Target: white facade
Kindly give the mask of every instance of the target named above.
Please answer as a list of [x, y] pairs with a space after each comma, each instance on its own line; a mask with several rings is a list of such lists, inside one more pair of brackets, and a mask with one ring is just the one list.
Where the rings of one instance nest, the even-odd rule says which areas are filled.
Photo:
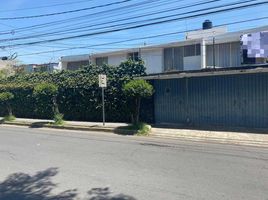
[[127, 59], [127, 56], [124, 54], [117, 54], [119, 55], [114, 55], [108, 56], [108, 64], [114, 66], [118, 66], [119, 64]]
[[[137, 55], [137, 52], [145, 64], [147, 74], [154, 74], [172, 71], [197, 70], [213, 67], [224, 67], [237, 67], [241, 65], [240, 38], [241, 34], [250, 33], [261, 31], [268, 30], [268, 26], [231, 33], [226, 33], [227, 29], [224, 27], [213, 28], [208, 30], [200, 30], [187, 33], [187, 39], [183, 41], [160, 45], [144, 47], [140, 48], [123, 50], [114, 52], [98, 53], [98, 54], [62, 57], [61, 62], [62, 68], [65, 69], [76, 70], [70, 66], [81, 64], [79, 65], [85, 65], [89, 62], [96, 64], [96, 59], [103, 61], [110, 65], [117, 66], [123, 61], [127, 60], [130, 55]], [[213, 37], [215, 42], [213, 46]], [[213, 60], [215, 57], [215, 63]]]
[[184, 57], [183, 64], [184, 62], [184, 70], [197, 70], [201, 69], [201, 56], [192, 56], [188, 57]]
[[147, 72], [147, 74], [161, 73], [163, 70], [163, 50], [161, 49], [157, 49], [155, 50], [141, 51], [141, 57], [145, 64]]
[[152, 48], [154, 49], [135, 49], [134, 48], [132, 52], [128, 51], [126, 51], [111, 53], [105, 54], [107, 53], [101, 54], [97, 54], [91, 55], [91, 62], [96, 65], [96, 58], [103, 58], [107, 57], [108, 59], [108, 64], [114, 66], [119, 66], [120, 64], [128, 59], [128, 54], [133, 52], [137, 52], [139, 53], [141, 58], [144, 62], [146, 67], [146, 72], [147, 74], [160, 73], [163, 71], [163, 49], [161, 48], [156, 49]]

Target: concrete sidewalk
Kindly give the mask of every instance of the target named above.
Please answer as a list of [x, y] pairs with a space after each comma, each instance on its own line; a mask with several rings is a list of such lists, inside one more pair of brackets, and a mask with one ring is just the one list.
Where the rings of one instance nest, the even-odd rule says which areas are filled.
[[[152, 128], [150, 135], [152, 137], [164, 138], [169, 139], [175, 139], [196, 141], [200, 141], [237, 144], [243, 145], [260, 146], [268, 146], [268, 132], [263, 134], [239, 132], [221, 131], [194, 130], [183, 129], [165, 128]], [[126, 123], [106, 123], [104, 127], [103, 124], [99, 122], [85, 122], [69, 121], [65, 121], [65, 124], [62, 126], [57, 126], [52, 124], [53, 120], [31, 119], [26, 119], [18, 118], [14, 121], [10, 122], [3, 122], [3, 124], [10, 125], [14, 125], [25, 126], [33, 128], [51, 128], [71, 130], [92, 131], [106, 132], [122, 134], [131, 135], [136, 133], [135, 131], [126, 129], [130, 125]]]
[[97, 122], [86, 122], [70, 121], [66, 121], [65, 120], [64, 125], [55, 125], [53, 124], [53, 120], [33, 119], [20, 118], [16, 118], [16, 120], [10, 122], [6, 121], [3, 121], [3, 118], [0, 118], [2, 122], [2, 124], [8, 125], [12, 125], [25, 126], [32, 128], [47, 128], [64, 129], [71, 130], [92, 131], [97, 131], [110, 132], [122, 134], [132, 134], [136, 133], [132, 130], [128, 130], [128, 128], [129, 124], [123, 123], [105, 123], [105, 126], [103, 126], [103, 123]]
[[267, 146], [268, 148], [268, 131], [267, 134], [263, 133], [262, 134], [250, 132], [248, 133], [241, 132], [219, 131], [196, 130], [180, 129], [155, 128], [152, 128], [152, 131], [151, 136], [156, 137], [168, 138], [173, 139], [180, 139], [196, 141], [206, 141], [213, 142], [228, 143], [244, 145], [261, 146]]

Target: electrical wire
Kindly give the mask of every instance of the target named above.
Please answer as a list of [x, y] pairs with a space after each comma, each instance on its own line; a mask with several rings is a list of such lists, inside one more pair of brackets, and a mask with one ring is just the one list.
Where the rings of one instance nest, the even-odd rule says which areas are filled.
[[[173, 32], [162, 34], [155, 35], [143, 37], [135, 38], [124, 40], [114, 42], [106, 43], [91, 45], [76, 47], [74, 47], [62, 49], [51, 51], [35, 52], [37, 53], [23, 54], [18, 56], [38, 55], [41, 54], [45, 54], [55, 52], [60, 52], [70, 50], [78, 49], [91, 48], [95, 47], [111, 45], [123, 43], [133, 41], [148, 39], [161, 37], [173, 35], [180, 34], [192, 31], [197, 31], [201, 29], [190, 29], [192, 30], [185, 31], [181, 31]], [[247, 20], [244, 20], [227, 23], [215, 25], [214, 27], [219, 27], [223, 26], [232, 25], [243, 23], [245, 23], [262, 20], [264, 19], [268, 19], [268, 15], [267, 17], [256, 18]]]
[[[115, 8], [103, 11], [93, 13], [76, 17], [68, 18], [69, 19], [58, 20], [50, 22], [43, 23], [29, 26], [23, 27], [18, 28], [10, 30], [6, 30], [2, 32], [0, 32], [0, 35], [8, 34], [11, 32], [17, 33], [19, 32], [26, 31], [34, 29], [36, 30], [37, 29], [49, 27], [50, 28], [53, 26], [60, 24], [60, 25], [66, 23], [75, 22], [82, 19], [88, 20], [89, 16], [90, 18], [94, 18], [99, 17], [100, 14], [102, 18], [106, 16], [108, 17], [106, 18], [111, 17], [108, 15], [112, 12], [120, 10], [120, 15], [122, 12], [122, 10], [129, 9], [133, 12], [135, 11], [136, 13], [137, 9], [134, 9], [142, 6], [141, 10], [142, 10], [146, 9], [143, 7], [148, 5], [146, 4], [151, 4], [157, 3], [156, 5], [151, 6], [150, 8], [153, 8], [157, 6], [161, 6], [164, 4], [160, 3], [160, 5], [158, 2], [162, 0], [147, 0], [141, 2], [132, 4], [125, 6]], [[167, 3], [173, 2], [170, 0], [166, 0], [161, 2], [169, 2]], [[184, 0], [176, 0], [175, 2], [186, 1]], [[119, 15], [117, 12], [115, 16], [117, 16]], [[130, 12], [129, 10], [126, 14]]]
[[[81, 30], [86, 28], [90, 27], [90, 29], [86, 29], [85, 31], [95, 30], [99, 30], [107, 28], [111, 28], [118, 27], [123, 25], [127, 25], [139, 23], [137, 21], [135, 22], [126, 23], [117, 25], [103, 27], [97, 28], [92, 28], [94, 27], [108, 24], [130, 20], [134, 18], [136, 19], [139, 18], [146, 17], [158, 14], [162, 14], [168, 12], [168, 13], [175, 10], [180, 10], [193, 7], [207, 4], [220, 1], [221, 0], [211, 0], [209, 1], [201, 2], [193, 4], [189, 4], [184, 6], [174, 8], [166, 10], [163, 10], [155, 12], [149, 14], [145, 14], [138, 16], [131, 16], [127, 18], [119, 19], [114, 20], [99, 24], [91, 24], [87, 26], [80, 27], [74, 27], [66, 30], [66, 29], [59, 31], [60, 30], [57, 31], [35, 35], [26, 36], [17, 38], [7, 39], [6, 40], [13, 41], [18, 40], [25, 39], [48, 36], [64, 35], [65, 34], [81, 32]], [[181, 13], [176, 16], [184, 15], [185, 13]], [[205, 9], [207, 10], [216, 8], [214, 7], [210, 8]], [[6, 39], [2, 39], [0, 42], [4, 42], [5, 40]], [[199, 10], [193, 12], [192, 13], [201, 11]], [[252, 0], [248, 0], [249, 3]], [[73, 30], [75, 31], [71, 32], [69, 32]], [[188, 13], [188, 12], [186, 13], [187, 15]]]
[[250, 7], [255, 6], [266, 4], [268, 3], [268, 1], [264, 2], [259, 2], [259, 3], [243, 5], [238, 7], [227, 8], [219, 10], [213, 11], [208, 12], [194, 15], [185, 17], [174, 18], [172, 19], [167, 19], [159, 21], [148, 23], [126, 27], [116, 29], [106, 30], [98, 32], [84, 34], [71, 36], [66, 37], [58, 38], [42, 41], [37, 41], [22, 43], [14, 44], [10, 46], [2, 46], [2, 48], [9, 47], [17, 46], [28, 45], [43, 43], [53, 42], [71, 39], [86, 37], [103, 34], [118, 32], [120, 31], [134, 29], [143, 27], [148, 26], [156, 25], [165, 23], [169, 23], [175, 21], [203, 16], [210, 14], [212, 14], [226, 12], [234, 10], [246, 8]]
[[0, 17], [0, 20], [13, 20], [28, 19], [44, 17], [46, 17], [58, 15], [73, 13], [84, 11], [91, 10], [98, 8], [109, 7], [107, 6], [117, 5], [125, 3], [132, 1], [133, 0], [121, 0], [123, 1], [119, 1], [106, 4], [99, 5], [91, 7], [84, 8], [72, 10], [60, 12], [50, 13], [38, 15], [21, 16], [17, 17]]
[[24, 8], [14, 9], [4, 10], [0, 10], [1, 13], [8, 12], [20, 11], [33, 10], [37, 9], [48, 8], [62, 6], [71, 5], [83, 3], [88, 2], [94, 1], [92, 0], [84, 0], [82, 1], [70, 2], [62, 3], [47, 5], [32, 7]]

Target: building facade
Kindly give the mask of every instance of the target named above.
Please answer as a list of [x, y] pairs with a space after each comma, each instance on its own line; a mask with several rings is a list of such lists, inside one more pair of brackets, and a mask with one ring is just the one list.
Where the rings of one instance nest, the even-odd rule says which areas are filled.
[[147, 74], [153, 74], [177, 71], [185, 71], [198, 70], [208, 68], [214, 68], [237, 67], [243, 66], [242, 61], [240, 38], [242, 34], [246, 34], [255, 32], [268, 30], [268, 26], [236, 32], [228, 33], [226, 27], [219, 27], [190, 32], [186, 34], [186, 41], [175, 42], [161, 45], [129, 49], [118, 51], [93, 54], [89, 54], [73, 56], [65, 56], [61, 57], [60, 62], [63, 69], [76, 70], [91, 63], [98, 65], [107, 64], [117, 66], [122, 62], [128, 59], [136, 60], [140, 57], [145, 63]]
[[180, 73], [176, 72], [149, 76], [143, 78], [151, 81], [155, 89], [154, 100], [154, 120], [155, 124], [164, 125], [176, 125], [184, 127], [221, 127], [230, 128], [234, 127], [253, 128], [268, 128], [268, 77], [268, 65], [261, 67], [244, 67], [220, 69], [216, 70], [209, 69], [205, 71], [201, 70], [192, 72]]
[[47, 63], [43, 64], [31, 64], [21, 65], [16, 68], [22, 69], [21, 70], [21, 71], [26, 73], [43, 72], [53, 72], [59, 70], [60, 70], [59, 65], [59, 63]]

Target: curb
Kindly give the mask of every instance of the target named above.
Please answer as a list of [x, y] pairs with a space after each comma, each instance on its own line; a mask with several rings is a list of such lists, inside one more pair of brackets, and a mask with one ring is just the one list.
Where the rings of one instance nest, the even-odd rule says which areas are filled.
[[[261, 147], [267, 147], [268, 149], [268, 141], [266, 142], [255, 140], [241, 140], [228, 138], [206, 137], [195, 136], [187, 135], [189, 136], [183, 135], [178, 135], [155, 133], [151, 130], [149, 134], [150, 137], [166, 139], [173, 139], [190, 141], [199, 142], [211, 142], [225, 144], [230, 144], [243, 145]], [[93, 127], [70, 125], [57, 126], [52, 124], [42, 124], [34, 126], [37, 128], [49, 128], [65, 130], [90, 131], [88, 132], [102, 132], [119, 134], [124, 135], [133, 135], [137, 133], [136, 131], [122, 128], [100, 127]], [[32, 123], [26, 122], [18, 122], [15, 121], [11, 122], [4, 122], [1, 124], [8, 125], [22, 126], [27, 127], [34, 128]]]
[[268, 147], [268, 141], [266, 142], [255, 140], [242, 140], [227, 138], [208, 137], [191, 136], [175, 135], [160, 134], [156, 133], [151, 133], [150, 136], [152, 137], [170, 139], [181, 139], [189, 141], [193, 141], [198, 142], [198, 141], [207, 142], [212, 142], [224, 144], [231, 144], [244, 145], [251, 146], [264, 147]]
[[[74, 130], [81, 131], [102, 132], [115, 133], [129, 135], [133, 135], [137, 132], [136, 131], [124, 129], [107, 127], [108, 128], [100, 127], [91, 127], [83, 126], [67, 125], [59, 126], [51, 124], [39, 124], [41, 125], [36, 125], [36, 128], [49, 128], [67, 130]], [[32, 125], [32, 123], [22, 122], [4, 122], [1, 124], [8, 125], [12, 125], [28, 127], [34, 128]]]

